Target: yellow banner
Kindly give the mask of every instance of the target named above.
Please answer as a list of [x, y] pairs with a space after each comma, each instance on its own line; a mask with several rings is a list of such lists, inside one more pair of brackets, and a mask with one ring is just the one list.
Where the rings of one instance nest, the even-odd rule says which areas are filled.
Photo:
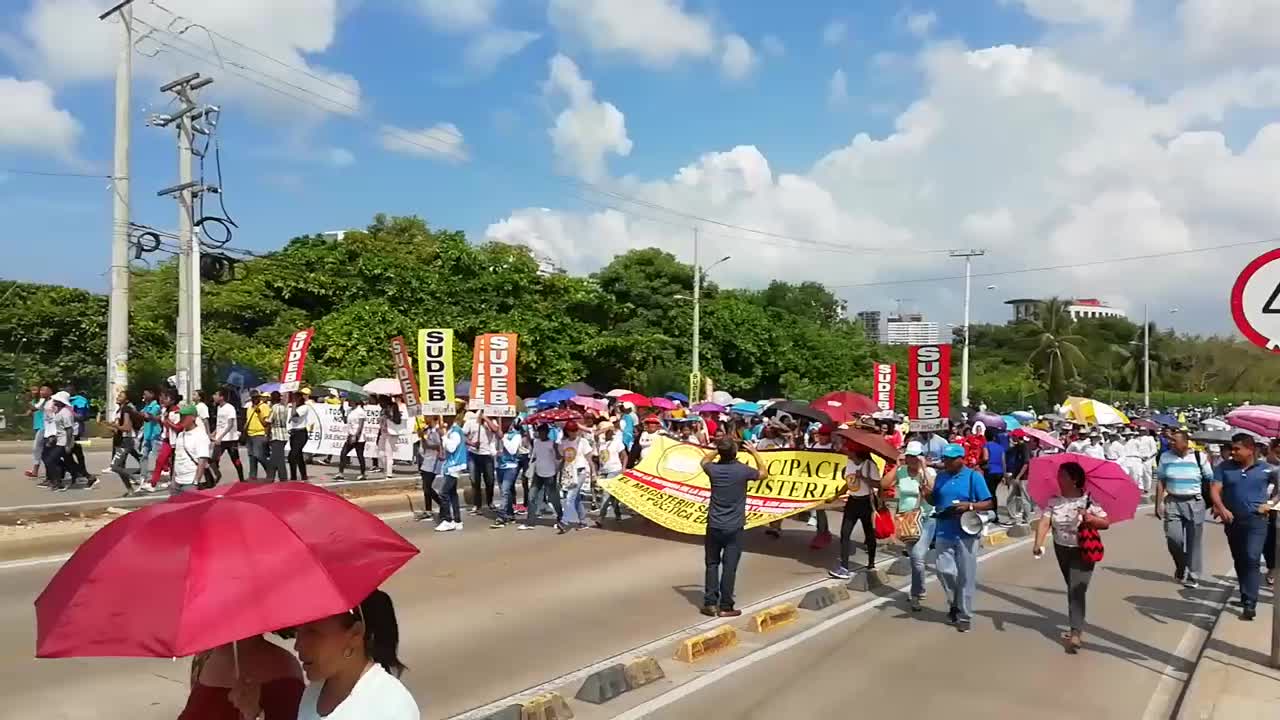
[[455, 385], [453, 367], [453, 329], [420, 329], [418, 337], [419, 387], [423, 406], [422, 410], [425, 415], [438, 415], [453, 414], [455, 407]]
[[[700, 465], [710, 449], [659, 436], [636, 467], [617, 478], [601, 481], [608, 492], [632, 510], [665, 527], [681, 533], [705, 535], [711, 483]], [[840, 452], [805, 450], [764, 450], [759, 453], [767, 465], [768, 479], [747, 483], [746, 528], [758, 527], [825, 504], [844, 494], [846, 487], [844, 476], [847, 458]], [[740, 452], [737, 459], [753, 467], [757, 464], [747, 452]]]

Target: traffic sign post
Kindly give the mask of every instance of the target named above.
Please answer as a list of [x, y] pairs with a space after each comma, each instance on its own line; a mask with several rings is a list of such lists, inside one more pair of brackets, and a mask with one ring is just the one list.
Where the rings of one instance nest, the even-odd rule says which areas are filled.
[[1233, 286], [1230, 299], [1232, 317], [1238, 329], [1252, 344], [1280, 354], [1280, 247], [1262, 254], [1247, 265], [1238, 276]]

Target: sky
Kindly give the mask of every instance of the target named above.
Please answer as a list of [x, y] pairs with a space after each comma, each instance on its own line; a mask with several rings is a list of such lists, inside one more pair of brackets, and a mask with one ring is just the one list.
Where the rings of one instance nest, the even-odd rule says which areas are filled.
[[[206, 152], [204, 172], [238, 225], [233, 246], [259, 252], [278, 248], [292, 236], [367, 225], [376, 212], [419, 215], [434, 227], [464, 230], [472, 240], [518, 243], [573, 273], [592, 272], [626, 249], [656, 245], [691, 263], [696, 230], [702, 263], [730, 257], [710, 271], [711, 280], [726, 287], [762, 287], [772, 280], [823, 282], [856, 310], [918, 310], [940, 323], [963, 323], [964, 263], [949, 250], [984, 249], [973, 261], [973, 322], [1003, 322], [1012, 316], [1004, 300], [1023, 297], [1095, 297], [1183, 332], [1232, 333], [1228, 297], [1234, 277], [1254, 257], [1280, 243], [1280, 0], [967, 0], [771, 3], [688, 0], [137, 0], [133, 8], [132, 221], [171, 231], [177, 226], [177, 204], [155, 192], [177, 182], [176, 133], [146, 123], [174, 107], [159, 86], [191, 71], [215, 78], [199, 100], [219, 107], [216, 153]], [[115, 66], [126, 27], [96, 18], [112, 0], [5, 0], [0, 14], [0, 277], [106, 290], [110, 248]]]

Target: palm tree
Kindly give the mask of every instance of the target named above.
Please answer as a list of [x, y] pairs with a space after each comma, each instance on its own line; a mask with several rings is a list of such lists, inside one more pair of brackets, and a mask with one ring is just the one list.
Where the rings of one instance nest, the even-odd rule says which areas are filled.
[[[1140, 327], [1135, 333], [1134, 339], [1126, 345], [1113, 345], [1112, 349], [1124, 363], [1120, 370], [1124, 385], [1132, 392], [1140, 392], [1143, 388], [1143, 334]], [[1168, 365], [1168, 355], [1163, 348], [1165, 344], [1156, 330], [1153, 322], [1148, 329], [1150, 341], [1148, 358], [1153, 386], [1160, 374]]]
[[1071, 333], [1074, 322], [1067, 311], [1068, 303], [1058, 298], [1052, 298], [1040, 304], [1038, 318], [1032, 322], [1037, 335], [1037, 347], [1028, 358], [1028, 363], [1043, 379], [1044, 386], [1050, 403], [1060, 403], [1066, 396], [1067, 381], [1078, 376], [1077, 369], [1087, 361], [1079, 348], [1084, 341], [1083, 337]]

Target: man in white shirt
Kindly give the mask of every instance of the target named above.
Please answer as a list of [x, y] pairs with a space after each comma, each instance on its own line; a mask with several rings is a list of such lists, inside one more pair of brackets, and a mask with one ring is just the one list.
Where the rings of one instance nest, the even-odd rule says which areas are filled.
[[44, 459], [50, 488], [57, 492], [65, 492], [73, 485], [74, 479], [66, 470], [70, 449], [74, 443], [76, 421], [71, 406], [70, 395], [65, 390], [54, 394], [46, 406], [47, 418], [45, 428], [47, 451]]
[[485, 416], [482, 408], [463, 425], [463, 432], [467, 440], [474, 504], [470, 511], [470, 515], [479, 515], [484, 507], [492, 507], [496, 483], [496, 457], [502, 433], [498, 423], [493, 419]]
[[1108, 430], [1104, 447], [1104, 455], [1107, 460], [1119, 462], [1124, 454], [1124, 445], [1121, 441], [1119, 435], [1112, 431]]
[[173, 468], [170, 491], [172, 497], [194, 489], [198, 478], [202, 476], [212, 455], [212, 446], [210, 437], [198, 417], [198, 409], [192, 404], [186, 404], [178, 411], [180, 431], [176, 433], [173, 442]]
[[215, 483], [221, 483], [222, 477], [220, 462], [223, 452], [229, 456], [240, 482], [244, 482], [244, 473], [238, 449], [240, 437], [239, 422], [239, 415], [234, 404], [229, 401], [231, 394], [235, 391], [221, 388], [215, 392], [214, 401], [216, 409], [214, 431], [212, 439], [213, 451], [210, 467]]
[[580, 431], [578, 424], [572, 420], [565, 424], [564, 436], [559, 445], [562, 468], [560, 474], [562, 486], [566, 488], [565, 522], [570, 525], [576, 525], [580, 528], [586, 526], [585, 496], [590, 493], [594, 470], [593, 459], [596, 453], [594, 445], [589, 437]]
[[519, 526], [517, 530], [532, 530], [536, 526], [539, 510], [544, 499], [550, 501], [556, 513], [556, 529], [562, 535], [565, 531], [558, 479], [560, 454], [557, 444], [550, 438], [550, 425], [541, 423], [536, 429], [536, 434], [531, 447], [533, 478], [531, 489], [532, 496], [526, 503], [527, 514], [525, 523]]
[[[625, 446], [616, 427], [608, 423], [601, 423], [597, 436], [597, 455], [601, 481], [619, 477], [626, 467], [628, 458]], [[601, 527], [611, 504], [614, 508], [616, 520], [620, 522], [622, 518], [621, 505], [609, 492], [606, 484], [603, 491], [596, 527]]]
[[659, 436], [660, 428], [660, 423], [658, 417], [654, 415], [650, 415], [645, 418], [643, 424], [643, 429], [637, 440], [640, 458], [645, 458], [655, 440]]
[[347, 427], [347, 437], [340, 455], [338, 472], [334, 478], [338, 480], [345, 480], [344, 474], [348, 461], [348, 454], [354, 449], [357, 456], [360, 472], [356, 480], [366, 480], [366, 467], [364, 455], [365, 442], [364, 435], [364, 429], [367, 418], [363, 400], [354, 398], [346, 415]]
[[1124, 432], [1125, 439], [1120, 464], [1145, 495], [1151, 489], [1145, 485], [1146, 475], [1143, 470], [1143, 454], [1144, 450], [1142, 441], [1133, 430], [1127, 428]]
[[1087, 443], [1083, 449], [1082, 454], [1098, 459], [1105, 459], [1105, 450], [1101, 442], [1101, 436], [1099, 431], [1095, 429], [1090, 433]]

